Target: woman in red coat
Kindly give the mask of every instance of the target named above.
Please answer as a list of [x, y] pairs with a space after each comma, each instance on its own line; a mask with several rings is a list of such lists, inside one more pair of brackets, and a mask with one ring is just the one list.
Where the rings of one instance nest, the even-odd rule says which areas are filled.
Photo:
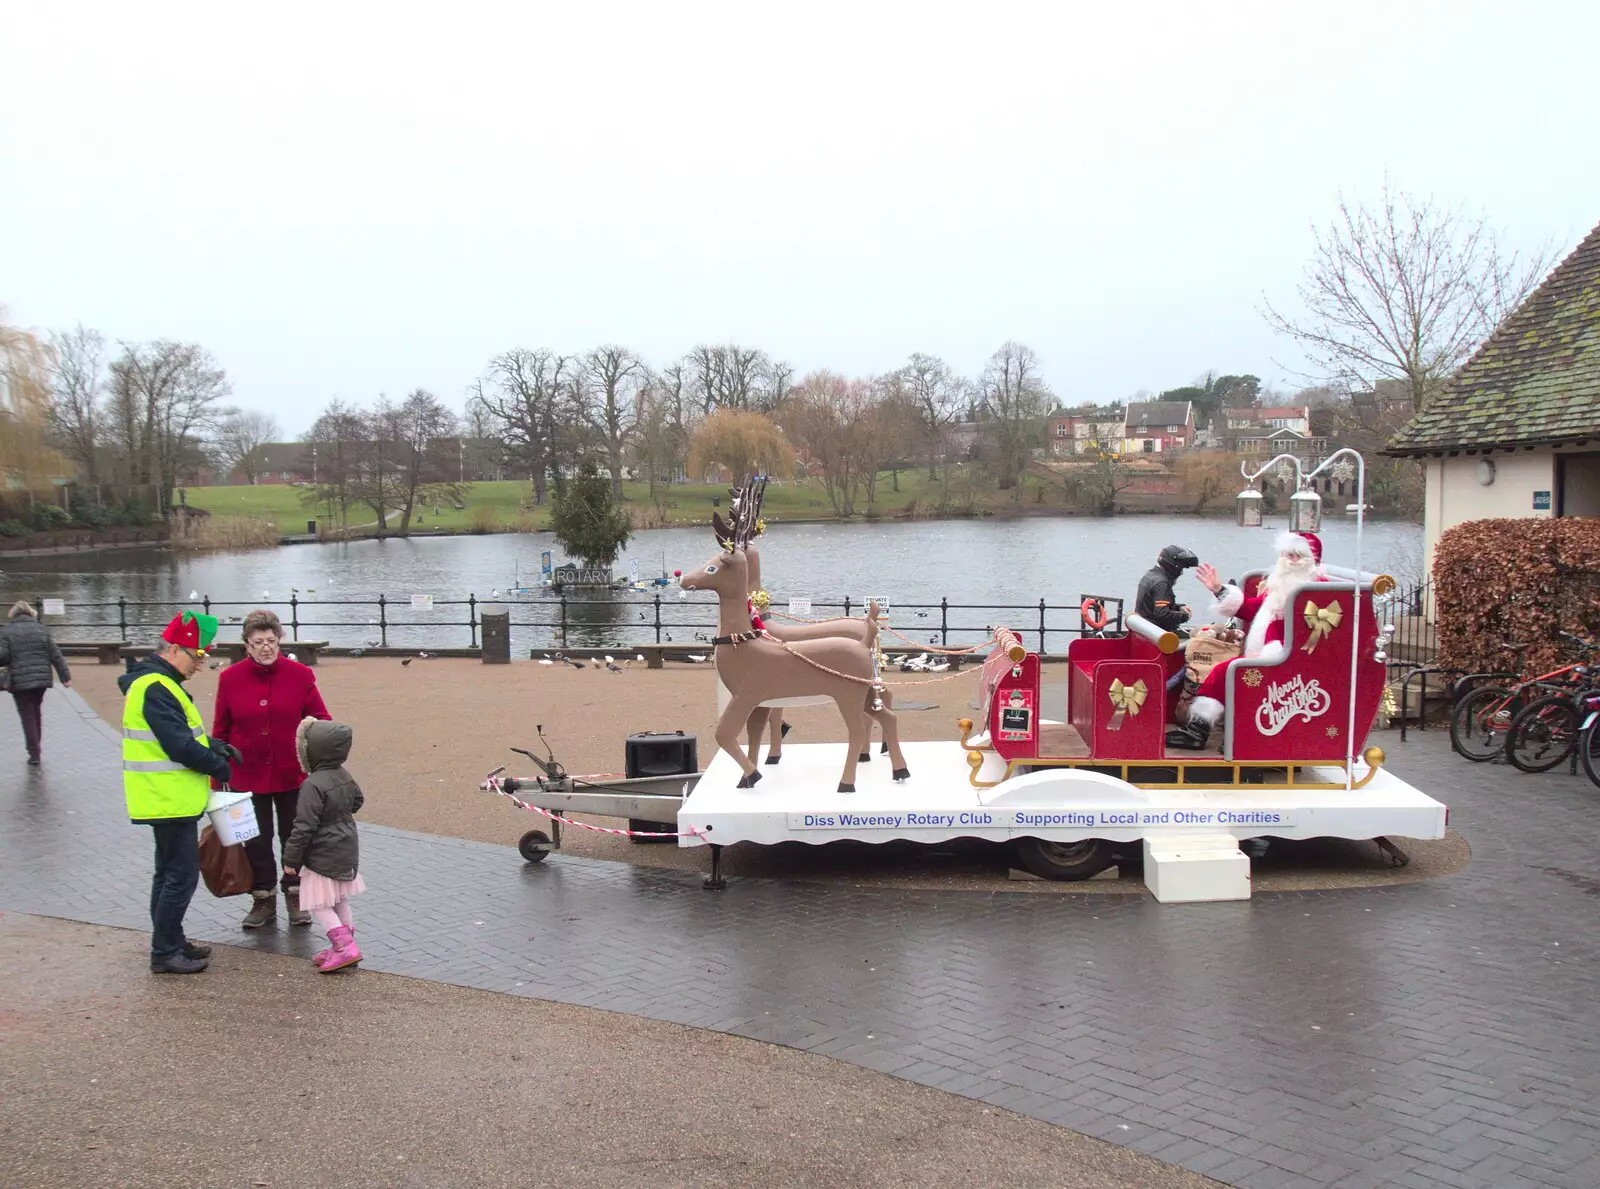
[[[282, 624], [273, 612], [258, 609], [244, 619], [245, 658], [221, 671], [211, 739], [230, 743], [243, 754], [233, 766], [231, 788], [252, 793], [260, 834], [245, 844], [253, 872], [252, 906], [242, 925], [246, 928], [261, 928], [276, 919], [278, 871], [273, 849], [274, 832], [283, 848], [295, 821], [299, 789], [306, 776], [300, 765], [295, 736], [302, 718], [331, 719], [309, 667], [280, 655]], [[298, 906], [298, 876], [285, 873], [281, 881], [291, 925], [309, 925], [312, 917]]]

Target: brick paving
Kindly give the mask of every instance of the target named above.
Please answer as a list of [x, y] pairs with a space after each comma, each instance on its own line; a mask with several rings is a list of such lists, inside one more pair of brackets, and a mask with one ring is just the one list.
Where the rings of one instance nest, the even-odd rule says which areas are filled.
[[[524, 865], [511, 848], [363, 826], [363, 873], [372, 891], [355, 904], [367, 967], [413, 977], [624, 1012], [789, 1045], [991, 1103], [1142, 1151], [1245, 1189], [1303, 1186], [1594, 1186], [1600, 1183], [1600, 1005], [1594, 930], [1600, 875], [1594, 856], [1600, 792], [1581, 778], [1460, 762], [1441, 731], [1402, 744], [1388, 735], [1392, 767], [1452, 806], [1451, 823], [1473, 846], [1473, 864], [1460, 875], [1389, 889], [1262, 895], [1247, 903], [1164, 907], [1144, 897], [921, 892], [739, 878], [714, 895], [689, 874], [556, 856], [541, 866]], [[25, 769], [16, 720], [0, 714], [0, 909], [146, 929], [151, 839], [123, 819], [115, 735], [76, 696], [56, 691], [46, 701], [46, 768]], [[240, 933], [241, 901], [214, 901], [201, 890], [188, 919], [193, 936], [306, 956], [323, 943], [308, 930]], [[463, 772], [465, 798], [478, 774]]]

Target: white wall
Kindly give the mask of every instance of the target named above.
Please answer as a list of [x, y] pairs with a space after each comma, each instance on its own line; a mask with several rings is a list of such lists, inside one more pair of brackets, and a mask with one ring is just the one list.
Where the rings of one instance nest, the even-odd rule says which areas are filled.
[[1484, 455], [1466, 455], [1426, 460], [1425, 524], [1426, 572], [1431, 575], [1436, 542], [1444, 530], [1468, 521], [1491, 518], [1549, 518], [1554, 510], [1533, 510], [1533, 496], [1536, 491], [1550, 492], [1554, 504], [1555, 480], [1554, 451], [1546, 449], [1489, 455], [1495, 466], [1495, 481], [1486, 487], [1478, 481], [1478, 466]]

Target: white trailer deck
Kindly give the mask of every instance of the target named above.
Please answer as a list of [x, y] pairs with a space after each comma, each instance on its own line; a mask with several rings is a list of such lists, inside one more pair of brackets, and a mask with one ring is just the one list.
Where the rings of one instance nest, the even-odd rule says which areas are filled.
[[[1062, 844], [1094, 839], [1122, 842], [1181, 836], [1228, 834], [1239, 840], [1254, 837], [1374, 839], [1389, 836], [1431, 839], [1445, 836], [1447, 807], [1382, 768], [1362, 787], [1353, 790], [1293, 788], [1279, 781], [1244, 785], [1145, 788], [1081, 768], [1049, 768], [1017, 776], [985, 789], [972, 785], [966, 751], [958, 741], [903, 743], [911, 778], [895, 784], [887, 755], [858, 766], [855, 794], [835, 793], [847, 744], [791, 744], [784, 748], [781, 764], [761, 767], [762, 780], [752, 789], [737, 789], [740, 767], [720, 751], [685, 799], [677, 816], [681, 846], [897, 840], [938, 843], [957, 838], [977, 838], [1000, 842], [1029, 837]], [[1343, 784], [1341, 768], [1301, 768], [1298, 780]], [[988, 751], [978, 778], [998, 782], [1006, 770], [1003, 759]], [[1357, 763], [1357, 781], [1367, 774], [1366, 765]]]

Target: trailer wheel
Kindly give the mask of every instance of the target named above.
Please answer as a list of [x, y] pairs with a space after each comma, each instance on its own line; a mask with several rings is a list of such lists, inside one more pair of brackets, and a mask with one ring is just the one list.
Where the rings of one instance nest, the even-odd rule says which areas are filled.
[[1017, 849], [1019, 861], [1026, 870], [1045, 879], [1065, 881], [1079, 881], [1091, 878], [1112, 865], [1112, 848], [1110, 843], [1101, 839], [1089, 839], [1073, 843], [1057, 843], [1029, 837], [1018, 840]]
[[518, 846], [519, 853], [529, 863], [542, 862], [553, 848], [552, 839], [541, 830], [530, 830], [519, 839]]

